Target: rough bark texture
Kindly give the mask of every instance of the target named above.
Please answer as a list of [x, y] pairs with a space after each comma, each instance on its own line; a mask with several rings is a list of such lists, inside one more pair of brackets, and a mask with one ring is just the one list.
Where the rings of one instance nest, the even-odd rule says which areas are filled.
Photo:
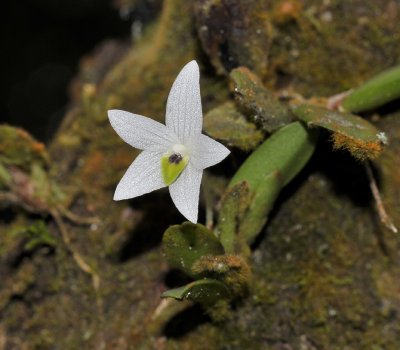
[[[5, 166], [13, 177], [23, 178], [26, 190], [31, 181], [51, 182], [60, 194], [57, 200], [44, 199], [42, 207], [22, 205], [20, 200], [6, 200], [1, 204], [0, 239], [0, 349], [398, 349], [400, 345], [400, 237], [382, 228], [376, 215], [364, 168], [344, 153], [332, 153], [329, 144], [323, 140], [311, 162], [296, 180], [284, 190], [270, 218], [270, 222], [255, 246], [252, 259], [254, 279], [251, 295], [237, 305], [222, 323], [212, 323], [199, 308], [190, 309], [172, 319], [160, 333], [153, 318], [163, 290], [174, 283], [159, 245], [162, 233], [170, 225], [183, 221], [164, 190], [131, 201], [113, 202], [112, 195], [116, 184], [137, 153], [119, 139], [108, 124], [106, 109], [120, 108], [162, 120], [168, 91], [180, 68], [195, 57], [202, 66], [201, 88], [204, 111], [230, 99], [227, 82], [214, 71], [224, 74], [237, 65], [249, 66], [269, 87], [292, 89], [305, 95], [314, 96], [336, 93], [354, 86], [375, 73], [398, 62], [400, 29], [398, 1], [313, 1], [165, 0], [158, 19], [146, 29], [145, 35], [105, 75], [100, 84], [83, 77], [76, 87], [76, 100], [49, 148], [50, 161], [36, 154], [44, 151], [32, 141], [24, 151], [22, 160]], [[389, 135], [390, 143], [375, 164], [385, 204], [395, 223], [400, 225], [400, 115], [392, 110], [379, 118], [377, 125]], [[91, 277], [79, 267], [62, 240], [53, 208], [54, 201], [61, 212], [68, 210], [81, 217], [97, 217], [90, 225], [61, 217], [74, 248], [101, 279], [97, 291], [93, 286]], [[56, 239], [29, 250], [26, 246], [26, 236], [17, 234], [33, 224], [38, 225], [41, 237], [47, 232]], [[231, 177], [238, 162], [231, 159], [217, 169]], [[92, 71], [104, 69], [106, 56], [94, 56]], [[37, 167], [46, 175], [37, 180]]]

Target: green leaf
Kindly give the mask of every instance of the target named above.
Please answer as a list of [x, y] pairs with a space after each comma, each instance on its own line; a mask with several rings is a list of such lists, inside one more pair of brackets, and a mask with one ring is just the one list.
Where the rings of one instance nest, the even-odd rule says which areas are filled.
[[299, 118], [310, 126], [318, 126], [324, 128], [333, 132], [333, 139], [335, 148], [343, 148], [347, 149], [357, 158], [362, 160], [366, 158], [374, 158], [378, 156], [382, 149], [382, 135], [376, 127], [361, 117], [348, 113], [343, 113], [318, 106], [306, 105], [302, 105], [295, 108], [294, 112]]
[[244, 249], [245, 240], [239, 241], [241, 240], [235, 238], [237, 229], [244, 215], [250, 204], [251, 197], [248, 184], [245, 180], [235, 185], [228, 187], [221, 201], [222, 205], [219, 211], [219, 217], [218, 224], [216, 228], [216, 231], [224, 248], [226, 253], [240, 252], [244, 253]]
[[228, 287], [223, 283], [217, 280], [211, 279], [202, 279], [190, 283], [184, 286], [177, 288], [165, 291], [161, 296], [163, 298], [173, 298], [179, 300], [189, 300], [194, 302], [198, 302], [204, 305], [211, 305], [222, 299], [227, 299], [231, 297], [231, 293]]
[[217, 237], [203, 225], [186, 222], [181, 225], [175, 225], [168, 228], [164, 234], [163, 239], [163, 248], [169, 262], [172, 266], [181, 270], [190, 276], [194, 277], [196, 275], [192, 269], [193, 264], [199, 259], [204, 256], [211, 255], [220, 255], [224, 254], [224, 249]]
[[291, 111], [286, 105], [282, 103], [264, 86], [259, 78], [246, 67], [239, 67], [231, 71], [230, 77], [234, 85], [234, 90], [235, 100], [248, 116], [249, 120], [257, 124], [264, 130], [270, 133], [290, 123], [295, 119]]
[[205, 132], [213, 138], [221, 141], [227, 145], [237, 147], [243, 150], [248, 151], [254, 149], [264, 138], [263, 132], [257, 129], [255, 125], [247, 120], [245, 116], [240, 112], [233, 102], [227, 102], [208, 112], [204, 117], [204, 123], [203, 128]]
[[301, 122], [294, 122], [282, 128], [276, 132], [255, 150], [246, 160], [239, 169], [231, 180], [229, 186], [232, 186], [242, 181], [246, 181], [249, 183], [250, 191], [256, 190], [259, 184], [265, 180], [266, 175], [278, 172], [282, 187], [292, 180], [308, 161], [315, 149], [318, 132], [315, 130], [309, 130]]
[[[232, 192], [239, 183], [247, 183], [249, 191], [248, 198], [241, 199], [246, 202], [247, 206], [243, 214], [239, 217], [226, 215], [220, 216], [217, 227], [217, 231], [220, 235], [225, 248], [228, 253], [240, 253], [246, 255], [245, 248], [241, 242], [245, 241], [247, 244], [251, 244], [267, 220], [267, 216], [282, 188], [293, 179], [309, 160], [316, 146], [318, 130], [309, 130], [300, 122], [294, 122], [278, 130], [252, 153], [242, 165], [231, 180], [226, 193]], [[232, 207], [232, 198], [228, 194], [222, 199], [220, 212], [225, 213], [230, 211]], [[239, 201], [235, 201], [239, 207]], [[242, 250], [237, 251], [237, 247]]]
[[250, 245], [266, 223], [267, 221], [267, 213], [269, 213], [273, 206], [275, 201], [279, 194], [281, 189], [280, 176], [278, 171], [267, 174], [255, 193], [254, 193], [248, 209], [242, 220], [240, 228], [241, 232], [241, 237]]
[[349, 94], [343, 101], [342, 105], [346, 110], [354, 112], [359, 112], [376, 108], [400, 97], [400, 66], [396, 66], [377, 75], [368, 81], [360, 87]]

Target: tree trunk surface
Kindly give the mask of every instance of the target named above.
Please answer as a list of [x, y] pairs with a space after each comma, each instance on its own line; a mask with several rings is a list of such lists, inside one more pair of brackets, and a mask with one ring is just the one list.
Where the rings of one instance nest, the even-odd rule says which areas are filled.
[[[397, 63], [400, 56], [400, 4], [392, 0], [319, 1], [165, 0], [158, 16], [145, 30], [142, 38], [127, 49], [122, 58], [114, 59], [112, 67], [106, 64], [110, 57], [120, 57], [121, 47], [114, 42], [95, 54], [75, 82], [74, 99], [61, 127], [48, 147], [49, 163], [45, 165], [33, 157], [26, 160], [29, 165], [21, 170], [32, 177], [32, 165], [39, 164], [61, 193], [57, 206], [85, 220], [71, 220], [49, 204], [39, 211], [20, 205], [0, 206], [5, 219], [0, 222], [0, 349], [290, 349], [400, 349], [400, 236], [384, 228], [380, 223], [363, 165], [341, 151], [333, 152], [327, 135], [322, 136], [316, 152], [308, 165], [282, 192], [264, 230], [253, 247], [252, 262], [253, 283], [248, 297], [234, 305], [224, 321], [214, 322], [198, 307], [189, 308], [160, 324], [155, 321], [162, 291], [177, 284], [160, 247], [162, 234], [168, 226], [184, 221], [173, 205], [166, 189], [129, 201], [115, 202], [111, 199], [117, 183], [136, 155], [136, 151], [119, 139], [108, 122], [107, 109], [119, 108], [163, 121], [168, 92], [179, 70], [193, 58], [201, 65], [201, 87], [204, 112], [231, 99], [226, 74], [235, 66], [248, 66], [270, 89], [295, 91], [306, 97], [329, 96], [356, 86], [378, 72]], [[373, 165], [386, 209], [396, 225], [400, 226], [400, 114], [397, 103], [383, 110], [372, 120], [389, 137], [390, 143]], [[56, 243], [26, 250], [25, 240], [15, 233], [16, 227], [25, 227], [42, 221]], [[231, 177], [244, 152], [234, 151], [234, 157], [212, 170], [215, 177]], [[78, 263], [74, 251], [89, 267], [89, 273]], [[70, 240], [69, 246], [60, 232], [64, 228]]]

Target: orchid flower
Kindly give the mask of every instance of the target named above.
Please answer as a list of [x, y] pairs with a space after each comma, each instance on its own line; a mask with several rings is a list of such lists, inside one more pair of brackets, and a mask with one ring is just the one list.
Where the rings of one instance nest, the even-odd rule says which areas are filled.
[[193, 223], [197, 223], [200, 187], [203, 170], [222, 161], [230, 152], [225, 146], [201, 133], [202, 127], [202, 111], [199, 81], [199, 68], [195, 60], [185, 65], [174, 82], [168, 97], [166, 111], [166, 125], [146, 117], [120, 110], [109, 110], [108, 114], [111, 125], [122, 139], [133, 147], [143, 150], [136, 158], [118, 184], [114, 196], [114, 200], [119, 200], [133, 198], [150, 192], [168, 186], [171, 197], [178, 210], [189, 220]]

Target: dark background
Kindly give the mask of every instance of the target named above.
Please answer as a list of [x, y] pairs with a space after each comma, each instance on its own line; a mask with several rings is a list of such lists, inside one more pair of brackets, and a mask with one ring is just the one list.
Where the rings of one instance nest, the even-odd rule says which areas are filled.
[[61, 121], [68, 104], [68, 84], [77, 72], [79, 61], [84, 54], [89, 54], [97, 44], [106, 39], [114, 38], [130, 41], [130, 28], [134, 17], [142, 14], [133, 12], [122, 16], [116, 5], [110, 0], [0, 0], [0, 38], [1, 48], [0, 60], [1, 68], [0, 99], [0, 122], [23, 127], [42, 141], [48, 141]]

